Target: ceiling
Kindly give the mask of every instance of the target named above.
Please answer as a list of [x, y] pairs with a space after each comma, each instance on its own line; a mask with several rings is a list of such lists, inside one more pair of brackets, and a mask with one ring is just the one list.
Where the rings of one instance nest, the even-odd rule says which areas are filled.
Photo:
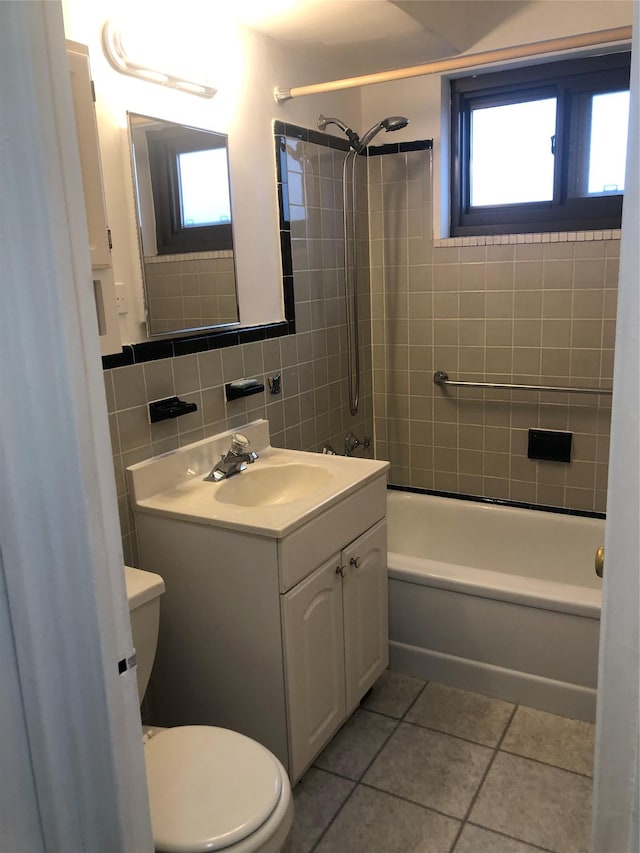
[[274, 3], [263, 0], [260, 4], [245, 3], [239, 6], [241, 23], [293, 48], [304, 51], [336, 66], [336, 76], [350, 76], [418, 64], [457, 54], [469, 49], [490, 31], [529, 4], [532, 0], [278, 0]]

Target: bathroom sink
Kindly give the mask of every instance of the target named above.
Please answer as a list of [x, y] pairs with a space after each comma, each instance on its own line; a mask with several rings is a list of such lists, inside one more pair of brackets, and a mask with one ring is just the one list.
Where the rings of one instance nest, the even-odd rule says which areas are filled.
[[204, 479], [215, 462], [228, 452], [234, 429], [128, 467], [130, 493], [134, 512], [150, 514], [282, 539], [335, 504], [386, 474], [390, 463], [375, 460], [345, 457], [272, 447], [270, 443], [269, 426], [265, 419], [241, 426], [241, 431], [259, 457], [241, 472], [219, 482]]
[[218, 484], [214, 493], [214, 499], [219, 502], [244, 507], [265, 507], [285, 504], [308, 496], [326, 487], [332, 479], [331, 473], [321, 466], [297, 463], [259, 467], [259, 460], [255, 466]]

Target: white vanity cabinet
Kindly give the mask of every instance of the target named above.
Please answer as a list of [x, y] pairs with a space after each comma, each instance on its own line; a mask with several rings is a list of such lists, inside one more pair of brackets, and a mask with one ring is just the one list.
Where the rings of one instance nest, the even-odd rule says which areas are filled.
[[[259, 529], [243, 521], [242, 529], [220, 520], [226, 506], [214, 502], [216, 485], [194, 478], [171, 490], [159, 492], [152, 472], [146, 498], [133, 480], [140, 567], [162, 575], [167, 589], [161, 600], [158, 650], [148, 693], [151, 722], [161, 726], [201, 724], [232, 728], [260, 741], [280, 758], [294, 783], [312, 762], [388, 664], [388, 634], [386, 520], [386, 463], [363, 460], [322, 460], [315, 454], [289, 453], [268, 448], [250, 472], [238, 475], [250, 491], [251, 473], [268, 469], [271, 460], [330, 466], [336, 483], [344, 470], [355, 477], [351, 485], [282, 530]], [[183, 471], [197, 467], [193, 454], [185, 465], [176, 454], [160, 461]], [[131, 468], [151, 470], [152, 459]], [[255, 520], [258, 511], [247, 510], [244, 517]]]
[[290, 773], [293, 779], [299, 778], [347, 716], [357, 707], [362, 697], [386, 667], [388, 660], [388, 620], [386, 522], [382, 520], [324, 563], [282, 597], [283, 644], [284, 648]]

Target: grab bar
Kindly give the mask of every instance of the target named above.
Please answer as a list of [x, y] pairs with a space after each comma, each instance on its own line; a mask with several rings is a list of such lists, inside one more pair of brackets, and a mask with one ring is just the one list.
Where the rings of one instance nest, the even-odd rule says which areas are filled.
[[448, 372], [439, 370], [434, 373], [433, 382], [440, 387], [447, 386], [466, 387], [498, 389], [509, 390], [522, 390], [544, 392], [577, 393], [581, 394], [602, 395], [612, 396], [612, 389], [552, 386], [530, 385], [505, 383], [476, 382], [453, 380], [449, 379]]

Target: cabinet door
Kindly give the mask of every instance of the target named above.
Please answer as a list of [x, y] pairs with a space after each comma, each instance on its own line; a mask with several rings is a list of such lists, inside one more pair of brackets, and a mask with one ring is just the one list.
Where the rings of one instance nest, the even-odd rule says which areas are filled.
[[83, 184], [94, 293], [98, 323], [98, 331], [102, 355], [122, 352], [113, 273], [111, 262], [110, 244], [104, 197], [99, 144], [87, 47], [67, 40], [67, 53], [74, 104], [78, 145]]
[[362, 697], [388, 665], [388, 589], [386, 521], [382, 520], [356, 540], [342, 552], [342, 562], [345, 567], [343, 585], [346, 698], [348, 715], [356, 708]]
[[339, 573], [339, 559], [338, 554], [281, 598], [284, 639], [290, 767], [292, 781], [296, 780], [319, 752], [345, 718], [344, 642], [342, 604], [342, 579]]
[[76, 119], [76, 127], [84, 189], [92, 268], [111, 266], [110, 251], [103, 188], [100, 153], [89, 62], [88, 49], [83, 45], [67, 41], [67, 52]]

